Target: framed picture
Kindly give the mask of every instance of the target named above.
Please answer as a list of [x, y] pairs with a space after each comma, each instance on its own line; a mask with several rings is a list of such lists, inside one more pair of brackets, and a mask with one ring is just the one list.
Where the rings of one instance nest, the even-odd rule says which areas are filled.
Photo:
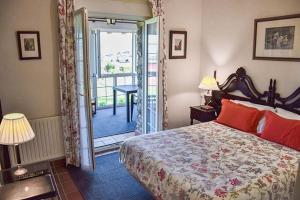
[[258, 60], [266, 60], [289, 61], [300, 61], [300, 14], [293, 15], [283, 16], [269, 18], [257, 19], [255, 20], [254, 33], [253, 59]]
[[22, 60], [37, 59], [41, 59], [40, 39], [39, 32], [37, 31], [17, 31], [17, 37], [19, 53], [19, 58]]
[[186, 58], [187, 44], [187, 32], [185, 31], [170, 31], [169, 46], [169, 59], [184, 59]]

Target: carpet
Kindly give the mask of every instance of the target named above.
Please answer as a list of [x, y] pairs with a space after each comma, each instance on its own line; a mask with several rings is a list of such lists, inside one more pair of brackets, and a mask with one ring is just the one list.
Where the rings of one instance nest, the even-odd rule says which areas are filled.
[[79, 190], [83, 196], [87, 200], [142, 200], [153, 200], [151, 194], [146, 191], [128, 172], [124, 166], [119, 162], [119, 153], [113, 153], [111, 154], [104, 155], [96, 158], [96, 168], [94, 172], [84, 171], [78, 168], [72, 167], [68, 169], [73, 179]]
[[126, 107], [117, 107], [116, 111], [116, 115], [113, 115], [113, 110], [112, 108], [97, 110], [97, 114], [93, 116], [93, 126], [94, 138], [104, 137], [109, 136], [135, 131], [136, 127], [136, 105], [134, 108], [132, 122], [127, 123], [126, 114]]

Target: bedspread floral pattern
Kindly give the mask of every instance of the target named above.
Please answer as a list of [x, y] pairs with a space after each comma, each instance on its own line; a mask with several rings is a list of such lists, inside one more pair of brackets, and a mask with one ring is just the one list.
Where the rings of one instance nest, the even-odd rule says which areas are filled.
[[244, 133], [216, 123], [217, 122], [209, 122], [167, 131], [132, 138], [124, 142], [120, 150], [120, 158], [131, 174], [139, 180], [154, 196], [158, 200], [185, 200], [208, 199], [292, 199], [297, 175], [300, 152], [272, 143], [250, 134]]

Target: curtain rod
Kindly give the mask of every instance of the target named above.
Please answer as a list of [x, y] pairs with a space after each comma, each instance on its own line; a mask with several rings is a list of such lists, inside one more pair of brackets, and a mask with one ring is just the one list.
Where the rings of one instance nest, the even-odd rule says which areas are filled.
[[[139, 22], [141, 22], [143, 21], [135, 20], [119, 19], [114, 19], [115, 21], [115, 23], [128, 23], [135, 24]], [[104, 18], [92, 17], [88, 17], [88, 21], [97, 22], [95, 21], [107, 22], [107, 19], [111, 19], [109, 18]]]

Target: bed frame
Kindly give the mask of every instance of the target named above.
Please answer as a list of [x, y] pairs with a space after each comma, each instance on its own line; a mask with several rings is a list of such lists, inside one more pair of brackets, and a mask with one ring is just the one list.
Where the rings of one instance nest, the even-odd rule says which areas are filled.
[[[269, 89], [261, 93], [256, 88], [250, 76], [246, 75], [246, 71], [243, 67], [239, 67], [237, 71], [229, 76], [223, 84], [218, 84], [220, 91], [213, 91], [212, 96], [213, 96], [214, 106], [219, 112], [221, 107], [221, 100], [222, 98], [238, 100], [247, 101], [258, 104], [265, 105], [273, 107], [279, 107], [290, 111], [295, 113], [300, 114], [300, 87], [291, 94], [286, 97], [281, 97], [281, 95], [276, 92], [276, 80], [270, 79], [269, 84]], [[239, 92], [244, 96], [238, 96], [232, 92]]]
[[[11, 167], [11, 165], [9, 155], [9, 151], [8, 146], [4, 145], [0, 145], [0, 164], [2, 169], [7, 169]], [[1, 122], [3, 117], [1, 103], [1, 99], [0, 101], [0, 122]]]

